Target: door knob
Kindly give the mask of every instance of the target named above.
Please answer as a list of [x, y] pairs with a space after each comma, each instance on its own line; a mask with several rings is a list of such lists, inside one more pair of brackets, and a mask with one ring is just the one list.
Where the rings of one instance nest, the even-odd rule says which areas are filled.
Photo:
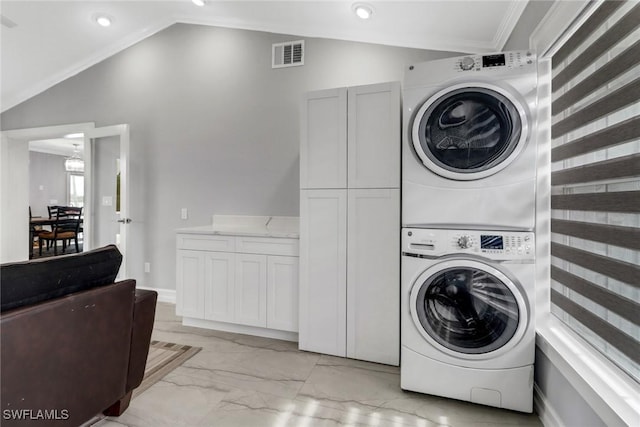
[[133, 221], [129, 218], [124, 218], [126, 219], [121, 219], [117, 220], [117, 222], [127, 224], [132, 222]]

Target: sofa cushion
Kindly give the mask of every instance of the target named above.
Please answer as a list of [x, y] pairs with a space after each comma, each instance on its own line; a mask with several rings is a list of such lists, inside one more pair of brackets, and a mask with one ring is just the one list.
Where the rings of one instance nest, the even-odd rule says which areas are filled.
[[33, 304], [80, 291], [110, 284], [114, 282], [122, 261], [122, 256], [116, 246], [110, 245], [98, 249], [82, 253], [23, 262], [0, 265], [0, 312], [23, 306]]

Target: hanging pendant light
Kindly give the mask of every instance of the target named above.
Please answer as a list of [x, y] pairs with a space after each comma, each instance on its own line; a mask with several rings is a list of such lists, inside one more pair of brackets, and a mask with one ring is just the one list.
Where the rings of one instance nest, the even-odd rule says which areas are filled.
[[80, 153], [78, 149], [78, 144], [74, 144], [74, 149], [73, 153], [71, 157], [66, 158], [65, 163], [65, 168], [67, 172], [79, 172], [84, 173], [84, 160], [80, 157]]

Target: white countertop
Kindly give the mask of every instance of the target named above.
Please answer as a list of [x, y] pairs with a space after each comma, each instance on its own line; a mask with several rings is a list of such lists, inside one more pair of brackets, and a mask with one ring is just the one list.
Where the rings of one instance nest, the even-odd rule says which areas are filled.
[[177, 233], [188, 234], [231, 235], [283, 238], [299, 238], [299, 217], [265, 216], [243, 216], [221, 215], [214, 215], [212, 225], [207, 225], [177, 229]]

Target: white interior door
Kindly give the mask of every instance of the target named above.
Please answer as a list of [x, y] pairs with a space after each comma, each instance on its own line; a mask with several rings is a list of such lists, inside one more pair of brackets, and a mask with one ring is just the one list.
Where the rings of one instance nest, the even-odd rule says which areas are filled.
[[85, 251], [111, 244], [116, 245], [122, 254], [123, 259], [118, 278], [127, 278], [128, 230], [131, 220], [129, 214], [130, 210], [129, 185], [129, 125], [121, 124], [93, 129], [85, 132], [84, 136], [85, 154], [85, 191], [84, 228], [84, 243]]

